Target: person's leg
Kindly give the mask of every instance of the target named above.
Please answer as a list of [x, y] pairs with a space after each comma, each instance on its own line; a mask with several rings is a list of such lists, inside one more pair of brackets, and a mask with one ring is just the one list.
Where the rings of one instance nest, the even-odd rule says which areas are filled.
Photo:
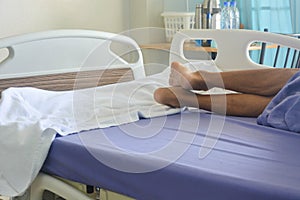
[[154, 96], [155, 100], [159, 103], [173, 107], [177, 108], [186, 106], [190, 107], [194, 107], [207, 110], [212, 111], [216, 113], [227, 115], [242, 116], [256, 117], [261, 114], [264, 109], [268, 104], [273, 97], [266, 97], [257, 95], [247, 94], [239, 94], [217, 95], [202, 95], [196, 94], [188, 90], [184, 89], [180, 87], [171, 87], [169, 88], [160, 88], [155, 91]]
[[250, 94], [256, 94], [262, 96], [274, 96], [285, 84], [299, 69], [281, 69], [277, 68], [259, 69], [250, 70], [232, 71], [216, 73], [211, 72], [203, 71], [192, 72], [179, 63], [175, 62], [171, 66], [171, 72], [169, 82], [171, 86], [180, 87], [187, 89], [202, 90], [206, 90], [213, 87], [219, 87], [243, 93]]

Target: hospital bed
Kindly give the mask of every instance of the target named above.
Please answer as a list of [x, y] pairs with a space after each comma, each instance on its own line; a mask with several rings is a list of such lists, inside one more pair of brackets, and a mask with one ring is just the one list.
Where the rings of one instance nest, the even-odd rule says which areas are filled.
[[[73, 186], [69, 182], [79, 183], [119, 193], [134, 199], [277, 199], [300, 199], [300, 159], [298, 155], [300, 138], [297, 133], [257, 125], [255, 118], [220, 116], [207, 111], [191, 109], [178, 114], [147, 119], [142, 119], [133, 123], [102, 129], [98, 129], [77, 133], [63, 137], [57, 137], [53, 142], [47, 158], [40, 173], [31, 186], [31, 200], [41, 199], [43, 191], [48, 190], [66, 199], [92, 199]], [[276, 34], [242, 30], [231, 30], [227, 31], [213, 30], [186, 30], [175, 35], [170, 49], [170, 61], [193, 62], [185, 58], [183, 46], [184, 41], [198, 39], [212, 39], [216, 41], [218, 49], [217, 57], [214, 62], [221, 71], [261, 68], [267, 67], [253, 62], [250, 58], [248, 49], [251, 43], [258, 41], [276, 43], [295, 49], [300, 49], [300, 40]], [[71, 31], [50, 33], [29, 35], [30, 41], [49, 39], [49, 45], [55, 44], [54, 38], [65, 39], [83, 37], [102, 39], [110, 41], [114, 38], [125, 41], [135, 48], [139, 57], [138, 61], [133, 64], [129, 64], [122, 59], [117, 64], [118, 69], [122, 66], [131, 69], [134, 78], [144, 78], [141, 53], [135, 42], [124, 36], [103, 37], [100, 32]], [[16, 67], [16, 72], [5, 73], [3, 80], [7, 88], [7, 82], [11, 77], [15, 80], [21, 77], [32, 77], [36, 75], [31, 73], [34, 69], [15, 75], [20, 69]], [[1, 47], [6, 47], [11, 54], [16, 55], [13, 44], [2, 42]], [[111, 62], [104, 62], [101, 66], [117, 69]], [[100, 69], [93, 64], [87, 67], [87, 71]], [[64, 66], [76, 66], [79, 62], [72, 61]], [[55, 67], [53, 75], [58, 75], [61, 71]], [[23, 37], [17, 38], [17, 43], [24, 43]], [[39, 70], [41, 75], [49, 74], [49, 71]], [[67, 69], [67, 72], [83, 70], [77, 69]], [[32, 54], [28, 49], [20, 52]], [[143, 137], [132, 137], [144, 133]], [[16, 64], [25, 66], [23, 61]], [[43, 63], [37, 63], [37, 67]]]

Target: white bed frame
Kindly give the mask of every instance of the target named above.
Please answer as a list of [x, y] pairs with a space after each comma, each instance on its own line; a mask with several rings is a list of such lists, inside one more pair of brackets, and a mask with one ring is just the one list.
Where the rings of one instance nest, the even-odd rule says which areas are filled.
[[300, 40], [296, 38], [284, 35], [267, 32], [263, 32], [250, 30], [224, 30], [206, 29], [201, 30], [184, 30], [176, 34], [172, 41], [170, 53], [170, 64], [174, 61], [179, 61], [184, 63], [192, 61], [187, 59], [184, 55], [184, 42], [188, 40], [200, 39], [209, 40], [214, 40], [218, 46], [217, 56], [214, 62], [222, 71], [238, 70], [249, 69], [255, 69], [264, 68], [269, 66], [259, 64], [254, 62], [250, 57], [249, 52], [249, 48], [252, 43], [257, 42], [263, 42], [273, 44], [279, 44], [279, 45], [299, 50], [300, 46]]
[[[120, 36], [113, 34], [93, 31], [71, 30], [63, 30], [61, 31], [52, 31], [21, 36], [0, 40], [0, 48], [7, 48], [9, 52], [8, 58], [0, 64], [0, 79], [15, 77], [31, 76], [31, 75], [63, 72], [70, 71], [79, 71], [80, 69], [73, 66], [77, 66], [89, 55], [90, 51], [98, 45], [97, 40], [114, 40], [125, 43], [132, 46], [137, 50], [139, 57], [138, 61], [130, 65], [125, 61], [121, 59], [119, 64], [124, 64], [132, 69], [135, 79], [145, 77], [141, 52], [137, 44], [131, 39], [124, 36]], [[183, 45], [184, 41], [192, 39], [210, 39], [215, 40], [218, 46], [218, 53], [215, 62], [218, 67], [225, 71], [231, 70], [244, 69], [262, 68], [267, 66], [257, 64], [252, 61], [249, 56], [248, 51], [249, 46], [253, 42], [261, 41], [280, 44], [291, 48], [300, 49], [300, 40], [282, 35], [255, 31], [239, 30], [186, 30], [176, 34], [171, 45], [170, 56], [170, 63], [174, 61], [188, 62], [183, 53]], [[40, 173], [31, 186], [31, 200], [41, 200], [44, 191], [48, 190], [66, 199], [92, 200], [90, 198], [73, 187], [58, 179], [48, 175]], [[50, 60], [47, 58], [47, 67], [41, 69], [40, 65], [45, 63], [45, 56], [42, 52], [47, 52], [50, 56]], [[114, 53], [107, 51], [101, 54], [106, 57], [115, 59]], [[105, 60], [103, 63], [101, 59], [97, 61], [102, 62], [101, 66], [107, 66], [111, 64]], [[78, 42], [78, 38], [85, 39], [89, 39], [88, 42]], [[32, 58], [32, 54], [36, 56], [33, 62], [29, 62], [27, 58]], [[66, 51], [70, 57], [75, 59], [67, 60], [65, 59]], [[63, 44], [67, 44], [72, 48], [65, 49]], [[48, 47], [43, 51], [40, 49]], [[58, 56], [59, 61], [55, 59]]]
[[[139, 47], [135, 41], [128, 37], [111, 33], [86, 30], [54, 30], [52, 31], [48, 31], [28, 34], [6, 38], [0, 40], [0, 49], [7, 49], [8, 55], [0, 64], [0, 79], [19, 77], [25, 77], [38, 75], [64, 73], [69, 72], [75, 72], [83, 70], [93, 70], [128, 67], [132, 69], [135, 80], [146, 76], [145, 75], [143, 64], [143, 59], [141, 51]], [[128, 49], [125, 49], [123, 53], [129, 53], [133, 51], [136, 51], [138, 55], [137, 62], [129, 63], [117, 55], [111, 49], [112, 42], [126, 44]]]

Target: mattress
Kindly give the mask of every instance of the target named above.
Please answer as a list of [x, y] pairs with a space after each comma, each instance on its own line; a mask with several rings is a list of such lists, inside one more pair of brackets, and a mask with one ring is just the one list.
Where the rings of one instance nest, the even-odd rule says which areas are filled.
[[[300, 159], [298, 155], [300, 151], [300, 136], [295, 133], [257, 125], [255, 118], [230, 117], [219, 116], [205, 111], [188, 111], [183, 113], [149, 119], [143, 119], [134, 123], [102, 129], [98, 129], [77, 133], [63, 137], [57, 137], [54, 141], [42, 169], [43, 172], [81, 183], [96, 186], [113, 191], [138, 199], [148, 200], [159, 199], [217, 199], [300, 199]], [[208, 153], [201, 157], [203, 151]]]

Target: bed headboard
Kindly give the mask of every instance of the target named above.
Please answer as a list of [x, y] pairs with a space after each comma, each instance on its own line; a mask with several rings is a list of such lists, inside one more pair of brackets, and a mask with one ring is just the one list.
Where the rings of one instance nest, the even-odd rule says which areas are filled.
[[220, 69], [225, 71], [241, 69], [248, 69], [268, 67], [263, 65], [253, 62], [249, 56], [248, 49], [252, 43], [257, 41], [277, 44], [295, 49], [300, 49], [300, 40], [295, 38], [279, 34], [249, 30], [226, 30], [204, 29], [200, 30], [184, 30], [177, 33], [174, 37], [171, 46], [170, 59], [170, 63], [176, 61], [187, 62], [188, 60], [184, 55], [183, 49], [183, 45], [186, 40], [197, 39], [201, 39], [214, 40], [217, 44], [218, 51], [215, 63]]
[[145, 77], [142, 54], [140, 49], [136, 42], [128, 37], [111, 33], [97, 31], [83, 30], [54, 30], [50, 31], [33, 33], [23, 35], [0, 39], [0, 48], [2, 56], [0, 63], [0, 91], [8, 87], [15, 86], [32, 86], [44, 89], [55, 90], [68, 90], [73, 89], [74, 82], [80, 77], [87, 83], [81, 87], [89, 87], [88, 82], [97, 82], [97, 85], [109, 84], [120, 81], [127, 81], [131, 79], [137, 79]]

